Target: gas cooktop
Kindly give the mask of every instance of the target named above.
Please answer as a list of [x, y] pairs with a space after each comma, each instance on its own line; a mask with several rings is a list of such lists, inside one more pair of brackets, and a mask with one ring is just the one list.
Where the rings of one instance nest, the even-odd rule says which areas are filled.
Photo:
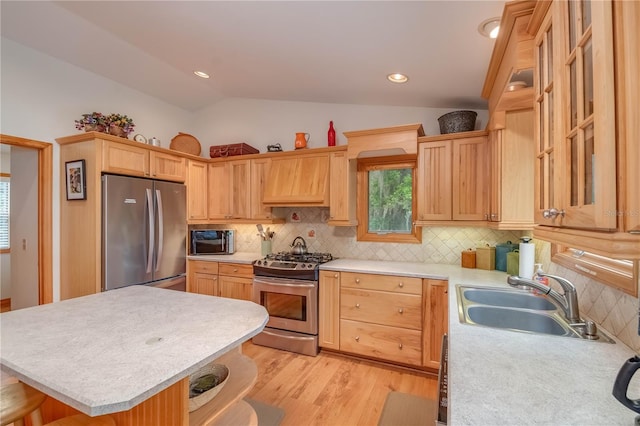
[[312, 280], [317, 279], [318, 273], [318, 266], [333, 259], [332, 255], [328, 253], [318, 253], [294, 254], [287, 252], [278, 252], [280, 253], [270, 254], [263, 258], [253, 262], [255, 275], [286, 278], [294, 278], [308, 280]]

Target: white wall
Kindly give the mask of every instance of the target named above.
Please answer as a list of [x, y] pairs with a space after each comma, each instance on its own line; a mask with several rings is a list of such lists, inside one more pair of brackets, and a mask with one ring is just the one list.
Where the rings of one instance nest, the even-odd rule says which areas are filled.
[[10, 207], [11, 223], [10, 243], [11, 247], [11, 306], [12, 310], [38, 305], [38, 197], [38, 181], [32, 177], [37, 176], [38, 162], [38, 152], [30, 149], [12, 147], [11, 156], [12, 169], [11, 186], [11, 203]]
[[60, 185], [59, 148], [54, 138], [76, 134], [74, 120], [79, 119], [83, 113], [97, 111], [107, 114], [114, 112], [126, 114], [134, 119], [137, 126], [135, 132], [161, 139], [163, 146], [167, 148], [171, 138], [181, 131], [188, 132], [193, 118], [191, 113], [125, 86], [45, 55], [7, 39], [1, 38], [1, 70], [0, 133], [53, 143], [54, 148], [53, 193], [53, 282], [54, 300], [59, 300], [59, 252], [64, 249], [60, 245], [59, 226], [59, 209]]
[[[332, 104], [232, 98], [221, 101], [196, 113], [193, 127], [195, 136], [201, 143], [204, 157], [209, 157], [209, 146], [245, 142], [265, 153], [268, 144], [280, 143], [284, 151], [294, 150], [295, 132], [305, 132], [310, 134], [309, 148], [327, 147], [327, 133], [330, 120], [334, 121], [337, 145], [343, 145], [347, 142], [343, 132], [371, 129], [408, 124], [421, 123], [427, 135], [440, 135], [437, 118], [453, 109]], [[475, 110], [478, 114], [476, 130], [485, 129], [488, 116], [487, 110]]]

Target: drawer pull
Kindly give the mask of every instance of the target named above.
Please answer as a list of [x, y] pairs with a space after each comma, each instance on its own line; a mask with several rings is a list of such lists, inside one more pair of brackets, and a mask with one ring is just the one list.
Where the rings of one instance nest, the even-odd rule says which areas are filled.
[[404, 287], [404, 283], [402, 282], [400, 282], [399, 285], [400, 288], [403, 288]]
[[401, 351], [403, 348], [403, 344], [401, 343], [400, 342], [398, 346]]
[[403, 308], [399, 308], [398, 311], [398, 313], [403, 314]]
[[233, 270], [234, 273], [238, 272], [238, 270], [239, 269], [235, 268]]
[[358, 336], [356, 336], [355, 339], [358, 343], [360, 339], [360, 337]]
[[358, 310], [360, 308], [360, 304], [358, 303], [356, 303], [355, 306]]
[[356, 278], [355, 281], [358, 285], [360, 283], [360, 279], [358, 278]]

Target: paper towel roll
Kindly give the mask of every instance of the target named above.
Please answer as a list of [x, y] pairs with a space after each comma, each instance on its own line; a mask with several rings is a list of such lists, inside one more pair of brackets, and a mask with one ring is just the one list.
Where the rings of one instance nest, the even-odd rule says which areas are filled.
[[535, 244], [523, 242], [519, 244], [519, 276], [525, 278], [531, 279], [534, 274], [535, 252]]

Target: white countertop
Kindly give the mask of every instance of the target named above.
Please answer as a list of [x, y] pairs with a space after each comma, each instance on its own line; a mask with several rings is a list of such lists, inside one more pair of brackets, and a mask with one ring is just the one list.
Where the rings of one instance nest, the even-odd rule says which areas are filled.
[[[368, 261], [340, 259], [321, 265], [321, 270], [328, 270], [449, 279], [449, 349], [448, 370], [449, 398], [449, 425], [633, 425], [636, 414], [619, 403], [611, 394], [618, 370], [627, 359], [635, 355], [631, 349], [619, 341], [615, 344], [602, 343], [570, 338], [525, 333], [461, 324], [458, 317], [456, 284], [507, 287], [505, 272], [462, 268], [455, 265]], [[640, 381], [631, 381], [634, 388], [629, 390], [629, 395], [636, 398], [640, 393]]]
[[221, 262], [238, 263], [243, 264], [252, 264], [256, 260], [260, 259], [264, 257], [260, 253], [248, 252], [235, 252], [237, 253], [226, 255], [193, 255], [187, 256], [187, 259], [192, 260], [206, 261]]
[[194, 294], [143, 286], [131, 286], [97, 294], [5, 313], [1, 314], [1, 347], [0, 360], [3, 370], [47, 394], [91, 416], [128, 410], [148, 398], [184, 378], [260, 332], [268, 319], [266, 309], [252, 302]]

